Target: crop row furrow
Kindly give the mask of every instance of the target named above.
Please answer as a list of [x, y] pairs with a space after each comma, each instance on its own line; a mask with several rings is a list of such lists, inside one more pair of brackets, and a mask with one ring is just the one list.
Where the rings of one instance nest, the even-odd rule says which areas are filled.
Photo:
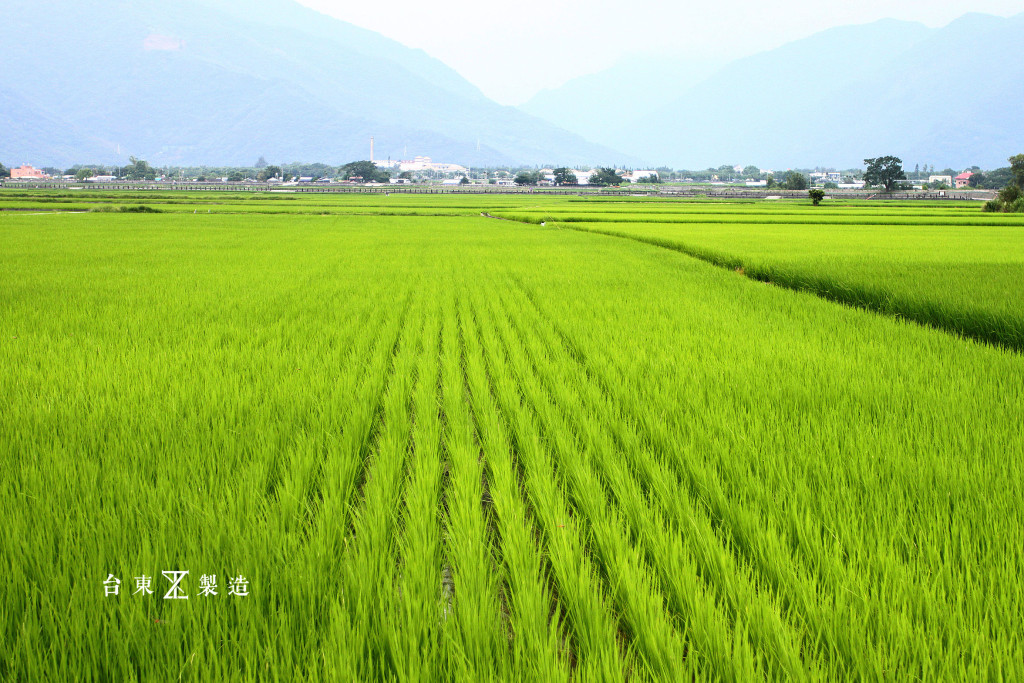
[[[619, 407], [609, 403], [575, 364], [552, 356], [561, 345], [550, 337], [544, 321], [532, 319], [528, 306], [505, 300], [502, 304], [505, 311], [519, 310], [522, 322], [509, 315], [510, 326], [535, 363], [540, 380], [560, 414], [554, 427], [577, 435], [581, 450], [596, 464], [601, 478], [628, 523], [630, 541], [642, 547], [651, 566], [657, 573], [669, 606], [684, 622], [701, 664], [725, 678], [747, 680], [755, 675], [749, 667], [764, 659], [771, 669], [790, 678], [799, 678], [813, 663], [800, 660], [799, 635], [785, 620], [769, 594], [759, 591], [741, 567], [737, 567], [704, 513], [693, 509], [677, 478], [647, 445], [638, 438], [627, 420], [622, 420]], [[730, 632], [749, 635], [752, 643], [726, 635]]]
[[[581, 361], [579, 386], [586, 387], [597, 405], [605, 404], [605, 424], [614, 425], [622, 452], [647, 454], [634, 460], [647, 485], [679, 532], [692, 529], [704, 573], [718, 585], [722, 596], [737, 614], [744, 611], [768, 621], [759, 635], [770, 643], [781, 624], [778, 617], [795, 621], [796, 634], [804, 631], [803, 660], [814, 652], [840, 673], [856, 658], [851, 636], [844, 630], [851, 625], [833, 613], [845, 604], [852, 610], [861, 606], [858, 578], [850, 574], [830, 550], [813, 544], [824, 535], [803, 533], [805, 555], [794, 550], [795, 541], [781, 539], [787, 521], [772, 519], [773, 501], [763, 500], [764, 508], [750, 509], [748, 500], [741, 504], [729, 499], [719, 470], [695, 455], [694, 442], [705, 452], [716, 452], [717, 446], [706, 436], [694, 432], [671, 434], [663, 421], [650, 417], [654, 410], [634, 410], [644, 390], [623, 373], [614, 360], [584, 353], [535, 302], [520, 281], [521, 300], [510, 305], [533, 309], [538, 316], [534, 329], [551, 331], [546, 343], [570, 348], [568, 355]], [[733, 482], [733, 488], [753, 497], [761, 489], [752, 482]], [[839, 594], [831, 582], [841, 576], [848, 581], [845, 594]], [[771, 647], [778, 654], [792, 649], [789, 637]], [[777, 594], [778, 608], [764, 602], [765, 594]], [[793, 658], [788, 656], [778, 661], [793, 669]], [[751, 610], [749, 605], [760, 605], [759, 610]], [[749, 576], [743, 565], [756, 574]], [[747, 625], [756, 630], [756, 622]], [[690, 496], [678, 495], [687, 490]]]
[[367, 470], [361, 504], [352, 512], [352, 528], [341, 561], [341, 586], [349, 623], [353, 626], [349, 650], [354, 653], [357, 668], [362, 678], [378, 677], [394, 669], [390, 626], [397, 613], [395, 582], [398, 546], [397, 532], [411, 428], [410, 409], [418, 362], [423, 338], [437, 333], [425, 328], [425, 306], [414, 307], [412, 316], [402, 333], [384, 399], [381, 426]]
[[443, 477], [441, 457], [441, 428], [439, 410], [440, 357], [442, 328], [439, 309], [428, 312], [413, 398], [412, 415], [412, 460], [406, 485], [401, 542], [399, 548], [400, 564], [396, 584], [397, 612], [388, 625], [388, 636], [397, 678], [404, 681], [421, 681], [427, 683], [441, 679], [445, 665], [441, 626], [444, 606], [441, 594], [442, 545], [439, 510]]
[[[627, 631], [631, 647], [636, 646], [653, 679], [666, 680], [686, 676], [685, 651], [673, 618], [666, 611], [660, 588], [645, 560], [623, 531], [627, 524], [619, 510], [609, 504], [603, 485], [594, 472], [595, 455], [586, 448], [563, 420], [556, 402], [546, 395], [537, 378], [537, 370], [528, 355], [512, 352], [517, 381], [541, 428], [541, 436], [550, 446], [556, 465], [556, 474], [580, 520], [587, 525], [593, 550], [616, 606], [622, 613], [623, 624]], [[512, 339], [507, 320], [491, 322], [508, 351], [517, 347], [518, 340]]]
[[[689, 451], [716, 454], [715, 465], [698, 458], [674, 458], [668, 463], [681, 479], [688, 482], [694, 497], [707, 507], [711, 522], [725, 534], [738, 554], [756, 570], [778, 596], [783, 608], [804, 624], [809, 642], [817, 644], [832, 666], [853, 667], [861, 676], [896, 670], [948, 677], [954, 671], [985, 671], [996, 650], [1013, 651], [1013, 644], [988, 642], [958, 616], [964, 600], [939, 583], [920, 584], [908, 554], [893, 552], [891, 540], [870, 553], [857, 552], [841, 539], [863, 537], [866, 525], [877, 526], [879, 521], [814, 506], [820, 496], [800, 479], [791, 483], [794, 488], [788, 504], [780, 506], [760, 476], [742, 462], [725, 456], [726, 435], [682, 425], [668, 425], [646, 412], [620, 415], [620, 423], [636, 422], [657, 453], [673, 453], [677, 435], [686, 438]], [[641, 376], [610, 358], [600, 359], [601, 342], [592, 345], [599, 351], [588, 358], [596, 383], [606, 395], [639, 396], [649, 389], [629, 377]], [[907, 625], [930, 634], [928, 638], [908, 637]], [[675, 397], [673, 406], [687, 405], [687, 397]], [[933, 536], [940, 539], [944, 533], [937, 527]], [[904, 528], [910, 520], [903, 520], [894, 529]], [[824, 517], [832, 520], [830, 527], [822, 523]], [[575, 348], [572, 357], [585, 357]], [[837, 500], [839, 511], [846, 505]], [[650, 377], [658, 385], [662, 378]]]
[[[285, 453], [274, 450], [265, 466], [267, 472], [265, 490], [266, 499], [274, 510], [268, 521], [284, 539], [298, 533], [301, 545], [308, 542], [315, 527], [316, 517], [324, 501], [323, 482], [325, 465], [331, 445], [336, 443], [337, 435], [325, 433], [304, 435]], [[361, 374], [351, 370], [365, 364], [373, 351], [377, 338], [363, 333], [365, 326], [384, 329], [387, 316], [386, 310], [367, 307], [353, 316], [353, 322], [346, 327], [345, 334], [338, 342], [338, 348], [344, 349], [339, 358], [340, 367], [330, 369], [340, 385], [338, 395], [350, 395]], [[334, 409], [329, 405], [324, 405], [319, 409], [326, 413]]]
[[566, 636], [562, 613], [555, 601], [554, 587], [550, 586], [550, 569], [537, 544], [538, 532], [524, 497], [523, 486], [515, 464], [515, 455], [508, 429], [495, 402], [493, 386], [486, 370], [483, 351], [478, 335], [474, 333], [465, 335], [466, 355], [466, 376], [469, 384], [471, 405], [485, 452], [496, 523], [502, 546], [503, 580], [507, 588], [509, 616], [513, 639], [512, 652], [514, 670], [529, 673], [530, 681], [569, 681], [569, 657], [562, 644]]
[[508, 671], [507, 642], [502, 623], [497, 574], [494, 570], [494, 550], [490, 542], [483, 504], [483, 466], [475, 440], [475, 430], [468, 408], [463, 367], [462, 336], [466, 334], [464, 312], [457, 302], [449, 295], [444, 310], [445, 335], [442, 351], [443, 408], [446, 420], [444, 439], [450, 470], [446, 494], [447, 514], [445, 532], [445, 555], [451, 572], [453, 588], [452, 615], [446, 623], [452, 670], [462, 678], [469, 680], [495, 680]]
[[[548, 397], [551, 430], [575, 435], [579, 452], [592, 463], [599, 474], [588, 482], [587, 493], [607, 487], [613, 508], [617, 504], [628, 537], [626, 542], [641, 548], [650, 567], [656, 572], [669, 609], [683, 622], [699, 668], [726, 679], [749, 680], [759, 662], [768, 661], [769, 668], [795, 679], [810, 664], [799, 661], [798, 635], [792, 631], [769, 598], [743, 579], [745, 573], [733, 565], [727, 549], [721, 546], [706, 519], [687, 505], [688, 498], [680, 496], [675, 477], [659, 466], [648, 448], [625, 449], [616, 443], [609, 429], [625, 426], [608, 421], [612, 411], [594, 402], [585, 405], [579, 394], [589, 388], [567, 370], [575, 365], [550, 356], [559, 345], [538, 336], [539, 328], [508, 315], [508, 326], [518, 337], [510, 342], [526, 349]], [[504, 311], [515, 310], [528, 319], [528, 307], [503, 301]], [[646, 493], [655, 488], [660, 497]], [[747, 636], [758, 649], [751, 649]]]
[[530, 506], [540, 526], [562, 608], [572, 626], [575, 673], [581, 680], [619, 680], [633, 668], [632, 657], [620, 648], [618, 620], [613, 613], [602, 588], [597, 569], [590, 559], [585, 540], [588, 528], [585, 521], [574, 517], [557, 480], [553, 458], [542, 437], [540, 426], [520, 392], [510, 368], [512, 350], [505, 348], [489, 325], [477, 319], [477, 332], [486, 355], [486, 366], [498, 405], [511, 429], [513, 448], [521, 460]]

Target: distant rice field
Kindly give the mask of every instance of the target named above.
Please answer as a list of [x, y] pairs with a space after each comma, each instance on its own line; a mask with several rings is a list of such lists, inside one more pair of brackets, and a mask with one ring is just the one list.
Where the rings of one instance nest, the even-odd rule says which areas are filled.
[[525, 196], [294, 196], [163, 193], [56, 194], [0, 192], [0, 519], [0, 679], [16, 681], [471, 680], [1013, 680], [1024, 678], [1024, 549], [1021, 544], [1024, 449], [1024, 222], [966, 205], [693, 202]]

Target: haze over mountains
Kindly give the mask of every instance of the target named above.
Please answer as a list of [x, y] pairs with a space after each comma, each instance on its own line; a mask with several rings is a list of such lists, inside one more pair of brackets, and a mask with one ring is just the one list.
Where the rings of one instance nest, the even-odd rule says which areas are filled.
[[626, 163], [630, 159], [511, 107], [500, 106], [439, 61], [381, 36], [325, 16], [289, 0], [178, 0], [169, 3], [152, 0], [36, 0], [0, 5], [0, 41], [4, 46], [4, 66], [0, 73], [0, 157], [8, 162], [63, 165], [75, 162], [123, 160], [130, 153], [156, 164], [251, 164], [261, 155], [274, 162], [317, 160], [335, 164], [369, 156], [369, 136], [375, 136], [377, 158], [423, 155], [470, 164], [547, 163]]
[[698, 63], [679, 63], [676, 73], [656, 73], [661, 88], [651, 94], [657, 101], [636, 111], [632, 84], [615, 69], [571, 82], [561, 89], [542, 93], [522, 107], [563, 126], [577, 120], [576, 128], [597, 142], [627, 150], [651, 164], [691, 169], [737, 163], [772, 168], [828, 166], [859, 167], [865, 157], [895, 154], [909, 163], [929, 163], [941, 167], [1004, 167], [1007, 156], [1024, 150], [1024, 51], [1019, 49], [1024, 31], [1024, 13], [1007, 19], [970, 13], [943, 28], [930, 29], [919, 23], [885, 20], [865, 25], [835, 28], [767, 52], [740, 59], [715, 72]]
[[79, 162], [123, 162], [130, 153], [156, 164], [250, 165], [262, 155], [272, 162], [319, 161], [335, 164], [368, 157], [370, 135], [375, 137], [377, 159], [424, 155], [466, 165], [535, 164], [704, 167], [737, 163], [772, 168], [823, 166], [856, 167], [868, 156], [895, 154], [908, 162], [954, 167], [1005, 165], [1006, 156], [1024, 151], [1024, 51], [1019, 50], [1024, 14], [1006, 19], [972, 13], [941, 29], [892, 20], [833, 29], [738, 61], [635, 59], [538, 95], [519, 108], [498, 105], [442, 62], [380, 35], [312, 11], [291, 0], [181, 0], [172, 3], [149, 0], [38, 1], [0, 4], [0, 41], [6, 47], [0, 85], [0, 162], [64, 166]]

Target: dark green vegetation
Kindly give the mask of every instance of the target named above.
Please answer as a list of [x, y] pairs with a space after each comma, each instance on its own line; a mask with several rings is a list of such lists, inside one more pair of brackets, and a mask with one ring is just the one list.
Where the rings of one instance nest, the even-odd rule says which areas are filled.
[[[1010, 326], [1021, 321], [1021, 219], [979, 214], [975, 207], [685, 203], [509, 197], [206, 195], [13, 196], [1, 193], [0, 210], [0, 453], [4, 475], [0, 480], [0, 679], [7, 680], [737, 680], [1014, 680], [1024, 676], [1021, 543], [1024, 361], [1018, 352], [755, 281], [685, 254], [679, 245], [837, 277], [839, 282], [874, 280], [933, 302], [959, 302], [942, 273]], [[187, 600], [164, 600], [163, 570], [188, 570]], [[160, 208], [161, 214], [88, 213], [94, 203]], [[228, 576], [249, 579], [248, 598], [227, 595]], [[200, 597], [200, 575], [217, 575], [220, 596]], [[121, 595], [105, 597], [103, 582], [111, 573], [122, 580]], [[142, 574], [154, 577], [154, 595], [132, 595]]]
[[887, 192], [891, 192], [896, 188], [899, 181], [907, 179], [902, 167], [902, 160], [893, 156], [885, 156], [876, 158], [864, 159], [866, 170], [863, 178], [867, 184], [880, 186]]
[[986, 203], [983, 209], [987, 212], [1024, 213], [1024, 153], [1009, 157], [1011, 176], [1008, 183], [999, 193], [997, 198]]

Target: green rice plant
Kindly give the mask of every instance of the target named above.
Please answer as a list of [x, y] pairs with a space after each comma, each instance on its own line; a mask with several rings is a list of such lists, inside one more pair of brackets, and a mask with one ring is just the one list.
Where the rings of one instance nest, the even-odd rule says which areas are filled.
[[890, 228], [850, 225], [840, 231], [794, 225], [771, 227], [737, 222], [724, 227], [713, 224], [696, 225], [607, 223], [557, 223], [569, 227], [633, 239], [679, 251], [743, 273], [749, 277], [798, 290], [810, 291], [831, 300], [906, 318], [976, 339], [1017, 349], [1024, 348], [1024, 311], [1019, 284], [1024, 278], [1024, 229], [1017, 226], [948, 228], [941, 226], [904, 227], [894, 236]]
[[[0, 513], [6, 524], [0, 539], [0, 680], [718, 680], [1015, 680], [1024, 676], [1021, 525], [1023, 361], [1014, 349], [983, 344], [901, 319], [744, 277], [703, 261], [832, 279], [846, 288], [877, 286], [953, 310], [970, 296], [1000, 321], [1015, 316], [1019, 226], [894, 225], [933, 217], [954, 222], [977, 208], [957, 205], [848, 204], [827, 207], [829, 226], [784, 222], [799, 206], [562, 197], [325, 196], [255, 199], [245, 194], [87, 193], [63, 203], [0, 195], [26, 211], [0, 211]], [[103, 204], [158, 206], [163, 214], [36, 212], [43, 208]], [[186, 599], [165, 599], [167, 570], [185, 570]], [[700, 213], [730, 222], [637, 222], [646, 216], [698, 217]], [[502, 213], [545, 218], [546, 225], [488, 219]], [[626, 221], [560, 222], [558, 216], [587, 214]], [[893, 217], [893, 227], [859, 224], [857, 216]], [[201, 595], [199, 577], [213, 578], [218, 595]], [[108, 574], [121, 579], [120, 594], [105, 595]], [[152, 580], [153, 596], [136, 587], [143, 574]], [[243, 574], [249, 595], [229, 594]]]

